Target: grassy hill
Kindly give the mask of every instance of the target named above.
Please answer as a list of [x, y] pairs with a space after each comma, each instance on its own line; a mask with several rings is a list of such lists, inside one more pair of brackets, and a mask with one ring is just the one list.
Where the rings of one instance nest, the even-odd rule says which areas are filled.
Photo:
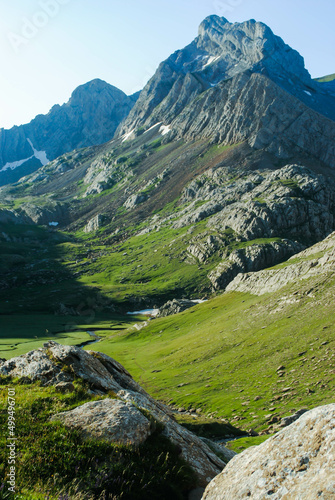
[[323, 83], [324, 83], [332, 81], [335, 79], [335, 74], [330, 74], [332, 75], [329, 75], [322, 77], [314, 79], [318, 82]]
[[[283, 292], [261, 298], [237, 293], [227, 294], [172, 317], [154, 320], [145, 328], [102, 341], [94, 347], [120, 361], [146, 389], [157, 398], [177, 407], [192, 408], [201, 408], [203, 415], [227, 419], [245, 429], [254, 428], [259, 431], [268, 428], [274, 417], [281, 417], [301, 408], [310, 408], [333, 401], [335, 362], [333, 351], [335, 339], [333, 290], [335, 278], [319, 285], [315, 300], [307, 296], [312, 283], [290, 286]], [[299, 295], [299, 302], [291, 301], [287, 298]]]
[[[226, 192], [224, 204], [241, 203], [240, 209], [250, 206], [258, 212], [274, 205], [268, 196], [274, 193], [286, 203], [285, 218], [299, 200], [312, 207], [312, 189], [304, 194], [297, 179], [285, 178], [270, 182], [266, 189], [261, 188], [260, 173], [266, 177], [289, 161], [262, 151], [254, 151], [246, 143], [229, 146], [214, 145], [206, 141], [163, 143], [152, 130], [138, 135], [133, 141], [111, 143], [62, 157], [21, 182], [0, 190], [1, 209], [14, 210], [21, 217], [20, 224], [0, 221], [0, 357], [8, 359], [38, 348], [48, 340], [104, 352], [119, 361], [150, 394], [173, 408], [177, 420], [203, 437], [226, 437], [227, 422], [244, 431], [256, 430], [262, 436], [245, 438], [230, 445], [237, 450], [260, 442], [273, 432], [281, 418], [302, 408], [311, 408], [334, 401], [335, 354], [334, 297], [335, 276], [322, 271], [307, 279], [290, 283], [278, 291], [260, 296], [238, 292], [224, 293], [213, 285], [209, 275], [234, 253], [260, 247], [289, 238], [280, 231], [267, 238], [260, 236], [246, 237], [228, 226], [208, 222], [212, 213], [203, 207], [219, 188]], [[31, 424], [33, 440], [24, 422], [20, 421], [25, 466], [30, 475], [21, 474], [28, 485], [21, 498], [39, 499], [38, 487], [53, 489], [50, 478], [59, 469], [65, 474], [64, 493], [69, 481], [82, 479], [72, 475], [77, 445], [86, 465], [91, 459], [95, 443], [82, 444], [73, 433], [65, 434], [68, 442], [77, 444], [68, 453], [69, 461], [62, 465], [63, 450], [60, 444], [64, 428], [50, 429], [46, 419], [56, 408], [69, 408], [87, 399], [85, 388], [78, 387], [74, 400], [56, 397], [52, 389], [33, 385], [28, 388], [16, 380], [18, 405]], [[177, 452], [156, 435], [154, 443], [138, 455], [136, 450], [121, 450], [122, 463], [115, 462], [116, 469], [123, 467], [127, 473], [137, 464], [144, 479], [148, 456], [153, 453], [170, 460], [167, 466], [159, 462], [154, 476], [159, 488], [160, 473], [164, 471], [181, 494], [189, 484], [189, 471], [172, 468]], [[128, 316], [127, 312], [160, 305], [175, 297], [208, 300], [178, 315], [148, 321], [145, 316]], [[301, 164], [313, 168], [308, 185], [317, 186], [315, 174], [330, 172], [319, 162], [301, 157]], [[28, 467], [32, 449], [48, 463], [41, 476]], [[299, 224], [298, 218], [290, 238], [305, 246], [310, 243], [306, 235], [293, 232]], [[258, 191], [255, 199], [243, 199], [243, 182]], [[97, 216], [103, 223], [88, 233], [86, 224]], [[312, 209], [310, 226], [322, 231]], [[95, 489], [85, 468], [87, 491]], [[321, 213], [331, 221], [333, 213], [331, 206]], [[90, 331], [101, 337], [99, 343], [91, 343]], [[295, 260], [279, 264], [278, 270], [300, 260], [299, 255]], [[131, 205], [131, 200], [137, 196], [146, 201]], [[50, 219], [59, 222], [59, 227], [47, 226]], [[96, 450], [95, 458], [106, 452], [103, 447]], [[109, 450], [111, 461], [115, 460], [114, 450]], [[195, 198], [186, 194], [194, 189]], [[197, 198], [198, 188], [205, 193]], [[27, 213], [35, 222], [27, 221]]]

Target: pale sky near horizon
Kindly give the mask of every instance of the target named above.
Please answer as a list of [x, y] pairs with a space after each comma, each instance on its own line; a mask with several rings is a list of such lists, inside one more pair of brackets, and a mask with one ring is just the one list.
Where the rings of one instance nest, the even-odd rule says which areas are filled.
[[0, 127], [6, 128], [28, 122], [40, 113], [47, 113], [52, 105], [66, 103], [75, 87], [96, 78], [100, 78], [130, 94], [142, 88], [155, 71], [159, 63], [175, 51], [190, 43], [197, 35], [198, 25], [208, 15], [215, 14], [226, 17], [230, 22], [241, 22], [252, 18], [265, 23], [287, 43], [300, 52], [305, 59], [305, 65], [313, 77], [323, 76], [335, 72], [335, 32], [334, 28], [335, 4], [333, 0], [174, 0], [159, 2], [151, 0], [30, 0], [0, 0]]

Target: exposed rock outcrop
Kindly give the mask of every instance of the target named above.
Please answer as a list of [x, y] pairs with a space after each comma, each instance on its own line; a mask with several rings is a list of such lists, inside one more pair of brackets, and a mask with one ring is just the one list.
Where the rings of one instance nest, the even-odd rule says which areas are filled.
[[88, 186], [83, 196], [86, 197], [90, 195], [98, 194], [112, 187], [126, 177], [126, 178], [132, 175], [132, 173], [125, 163], [126, 158], [123, 157], [119, 158], [114, 158], [112, 153], [105, 155], [99, 155], [91, 164], [87, 171], [83, 180], [84, 184]]
[[133, 209], [134, 208], [138, 205], [142, 203], [147, 200], [147, 195], [139, 193], [140, 194], [135, 194], [130, 196], [126, 201], [124, 204], [125, 208], [129, 209]]
[[37, 205], [30, 203], [22, 204], [20, 209], [28, 221], [41, 225], [48, 225], [56, 227], [63, 224], [68, 220], [69, 212], [69, 206], [63, 203], [55, 202], [50, 202], [46, 205]]
[[257, 295], [274, 292], [290, 283], [310, 278], [314, 276], [320, 276], [335, 272], [335, 233], [333, 233], [321, 242], [311, 247], [296, 255], [286, 263], [284, 267], [278, 269], [268, 270], [263, 270], [258, 272], [238, 274], [234, 280], [227, 286], [226, 291], [235, 291], [251, 293]]
[[226, 260], [221, 263], [209, 274], [209, 278], [215, 290], [225, 289], [234, 278], [240, 273], [244, 273], [258, 270], [273, 266], [287, 259], [301, 250], [303, 247], [298, 243], [287, 240], [276, 242], [272, 242], [264, 244], [255, 244], [248, 247], [233, 251]]
[[193, 300], [181, 299], [174, 299], [170, 301], [169, 301], [159, 308], [159, 311], [156, 317], [164, 317], [179, 313], [196, 305], [196, 302], [192, 301]]
[[[85, 429], [86, 434], [103, 438], [120, 440], [122, 431], [121, 427], [127, 423], [134, 413], [140, 424], [140, 429], [136, 430], [132, 424], [129, 430], [125, 430], [125, 438], [139, 443], [149, 431], [150, 425], [145, 413], [164, 425], [164, 434], [180, 448], [182, 456], [195, 470], [202, 485], [206, 484], [221, 471], [225, 464], [222, 460], [218, 458], [202, 440], [189, 431], [177, 424], [168, 408], [153, 399], [134, 381], [129, 373], [117, 362], [105, 354], [92, 351], [85, 351], [77, 347], [59, 345], [51, 340], [42, 348], [19, 357], [14, 358], [0, 364], [0, 376], [29, 377], [32, 381], [39, 380], [45, 385], [55, 385], [61, 382], [73, 382], [75, 377], [79, 377], [88, 383], [93, 391], [105, 394], [112, 390], [117, 399], [113, 400], [107, 399], [93, 403], [89, 403], [69, 412], [57, 415], [54, 419], [59, 419], [68, 425]], [[95, 419], [99, 422], [103, 423], [102, 427], [94, 423]], [[140, 417], [137, 412], [142, 413]]]
[[102, 227], [104, 219], [103, 215], [102, 214], [98, 214], [90, 220], [87, 224], [84, 229], [84, 232], [89, 233], [97, 230]]
[[0, 209], [0, 223], [3, 224], [22, 224], [26, 223], [29, 219], [26, 218], [22, 215], [12, 210]]
[[[333, 181], [315, 173], [305, 167], [297, 165], [288, 165], [275, 171], [263, 171], [255, 172], [243, 178], [231, 180], [227, 169], [219, 167], [211, 169], [193, 181], [184, 189], [182, 200], [191, 203], [179, 216], [178, 220], [172, 223], [174, 228], [183, 227], [209, 217], [208, 227], [221, 232], [233, 230], [242, 240], [279, 237], [300, 241], [306, 244], [313, 244], [325, 237], [334, 230], [335, 210], [335, 186]], [[201, 201], [206, 202], [196, 209], [195, 203]]]
[[263, 499], [281, 500], [298, 499], [310, 500], [318, 498], [330, 499], [335, 497], [335, 480], [334, 476], [335, 460], [335, 434], [334, 430], [335, 412], [335, 403], [324, 407], [319, 407], [304, 414], [295, 422], [278, 433], [259, 446], [250, 448], [233, 458], [221, 474], [214, 479], [208, 486], [203, 496], [203, 500], [244, 500], [248, 498], [256, 500]]

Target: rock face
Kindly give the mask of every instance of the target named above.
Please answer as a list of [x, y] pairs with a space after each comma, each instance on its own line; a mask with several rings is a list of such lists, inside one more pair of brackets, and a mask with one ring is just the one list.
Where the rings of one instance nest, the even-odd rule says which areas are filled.
[[225, 289], [238, 274], [252, 271], [256, 271], [273, 266], [287, 259], [298, 252], [302, 247], [300, 244], [287, 240], [279, 242], [274, 242], [261, 245], [252, 245], [244, 249], [235, 250], [229, 255], [228, 259], [219, 264], [216, 269], [209, 274], [209, 278], [215, 290]]
[[28, 124], [14, 127], [10, 130], [0, 129], [0, 185], [16, 181], [21, 177], [33, 172], [43, 165], [63, 154], [78, 148], [104, 143], [112, 138], [118, 125], [127, 115], [137, 100], [137, 95], [128, 97], [120, 90], [101, 80], [97, 79], [75, 89], [69, 101], [61, 106], [57, 105], [53, 107], [47, 115], [39, 115]]
[[335, 166], [334, 138], [335, 134], [335, 99], [333, 93], [312, 79], [304, 66], [303, 58], [273, 33], [269, 27], [253, 20], [242, 23], [230, 23], [224, 18], [210, 16], [200, 25], [198, 37], [189, 45], [173, 54], [159, 66], [158, 70], [142, 91], [135, 106], [118, 129], [117, 135], [128, 134], [140, 127], [148, 128], [159, 122], [163, 123], [162, 133], [167, 134], [167, 139], [180, 138], [197, 139], [205, 137], [217, 142], [230, 144], [248, 140], [251, 146], [260, 149], [264, 148], [281, 157], [302, 151], [320, 158], [330, 165]]
[[122, 444], [138, 445], [145, 441], [151, 433], [149, 420], [138, 410], [130, 403], [126, 403], [120, 400], [114, 399], [105, 399], [100, 401], [95, 401], [87, 403], [78, 407], [73, 410], [54, 415], [51, 419], [53, 421], [60, 421], [67, 427], [80, 429], [84, 436], [105, 440]]
[[62, 225], [68, 218], [69, 211], [69, 207], [65, 204], [57, 202], [50, 202], [44, 206], [39, 206], [29, 203], [24, 204], [21, 206], [21, 210], [27, 220], [36, 224], [43, 225], [48, 225], [57, 227], [58, 225]]
[[234, 144], [246, 141], [255, 149], [263, 149], [274, 154], [280, 158], [288, 158], [298, 154], [307, 154], [320, 159], [331, 167], [335, 167], [335, 153], [333, 145], [335, 134], [335, 122], [331, 119], [325, 117], [283, 89], [264, 74], [246, 72], [238, 75], [227, 81], [220, 83], [214, 88], [202, 94], [198, 99], [187, 106], [179, 116], [172, 121], [170, 125], [172, 131], [170, 138], [188, 138], [189, 140], [201, 137], [225, 144]]
[[223, 472], [209, 484], [203, 496], [203, 500], [244, 500], [248, 498], [257, 500], [270, 498], [274, 500], [304, 499], [309, 500], [320, 498], [328, 499], [335, 498], [335, 479], [334, 475], [335, 461], [335, 434], [334, 430], [335, 412], [335, 403], [327, 406], [317, 408], [304, 414], [297, 421], [257, 447], [252, 447], [232, 459]]
[[195, 306], [196, 304], [195, 302], [191, 300], [181, 299], [174, 299], [170, 301], [169, 301], [159, 308], [159, 311], [156, 317], [165, 317], [171, 315], [176, 314], [190, 308]]
[[[335, 187], [334, 182], [300, 165], [288, 165], [275, 171], [259, 171], [250, 174], [241, 179], [230, 180], [229, 173], [226, 168], [217, 167], [208, 171], [190, 183], [184, 190], [182, 197], [182, 201], [191, 203], [184, 211], [180, 212], [179, 219], [173, 223], [173, 227], [177, 228], [198, 222], [209, 216], [207, 226], [222, 232], [233, 230], [242, 241], [263, 238], [281, 237], [299, 241], [305, 244], [312, 244], [324, 238], [334, 229], [335, 211]], [[204, 202], [199, 208], [195, 208], [195, 204], [200, 201]]]
[[335, 233], [334, 232], [321, 242], [296, 255], [288, 261], [283, 268], [270, 270], [263, 270], [258, 272], [238, 274], [234, 280], [227, 286], [226, 291], [234, 291], [251, 293], [257, 295], [274, 292], [288, 284], [313, 277], [314, 276], [326, 275], [334, 272], [335, 266]]
[[[134, 381], [129, 373], [117, 362], [105, 354], [92, 351], [84, 351], [77, 347], [60, 345], [51, 341], [42, 348], [4, 362], [0, 362], [0, 376], [29, 377], [32, 381], [39, 380], [45, 385], [56, 385], [62, 382], [73, 382], [75, 377], [79, 377], [88, 383], [94, 393], [106, 394], [111, 390], [115, 395], [116, 399], [105, 399], [101, 401], [88, 403], [71, 411], [56, 415], [54, 420], [62, 420], [66, 425], [75, 426], [82, 429], [88, 435], [120, 441], [123, 427], [124, 433], [124, 441], [141, 442], [150, 432], [150, 421], [140, 410], [149, 414], [154, 419], [164, 425], [164, 434], [181, 449], [182, 456], [195, 470], [202, 485], [206, 484], [221, 471], [225, 464], [222, 460], [218, 458], [202, 440], [176, 423], [168, 408], [153, 399]], [[227, 461], [232, 457], [227, 452]], [[134, 425], [136, 420], [140, 426]], [[226, 449], [222, 448], [222, 454]]]
[[130, 209], [134, 208], [138, 205], [146, 201], [147, 197], [146, 195], [142, 194], [134, 194], [129, 197], [124, 204], [125, 208]]
[[0, 209], [0, 223], [3, 224], [23, 224], [27, 222], [29, 220], [24, 217], [24, 216], [20, 215], [14, 211], [4, 209]]

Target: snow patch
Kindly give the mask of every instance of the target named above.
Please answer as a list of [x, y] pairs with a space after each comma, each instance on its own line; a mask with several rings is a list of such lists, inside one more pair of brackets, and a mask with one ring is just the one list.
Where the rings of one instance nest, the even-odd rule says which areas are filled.
[[166, 125], [162, 125], [159, 130], [159, 131], [163, 136], [167, 134], [171, 131], [170, 125], [164, 126]]
[[158, 122], [152, 126], [143, 133], [146, 133], [150, 131], [162, 123], [163, 122]]
[[8, 162], [0, 169], [0, 173], [9, 169], [13, 170], [25, 163], [34, 157], [34, 155], [31, 156], [31, 157], [18, 161], [12, 162]]
[[35, 158], [36, 158], [41, 162], [43, 166], [47, 165], [49, 162], [45, 151], [37, 151], [34, 147], [30, 139], [28, 138], [27, 140], [33, 150]]
[[42, 166], [44, 166], [49, 163], [47, 156], [45, 151], [37, 151], [34, 147], [30, 139], [28, 137], [27, 140], [30, 145], [32, 149], [34, 154], [31, 156], [25, 159], [13, 162], [7, 162], [0, 170], [0, 172], [5, 171], [9, 169], [13, 170], [19, 167], [28, 161], [35, 157], [37, 159], [41, 162]]
[[194, 62], [197, 61], [201, 59], [202, 60], [206, 59], [210, 56], [204, 55], [199, 55], [192, 61], [190, 62]]
[[47, 225], [55, 227], [59, 225], [59, 223], [57, 222], [49, 222], [49, 224]]
[[312, 94], [308, 91], [304, 90], [304, 91], [307, 95], [312, 96]]
[[121, 137], [123, 138], [122, 143], [129, 139], [131, 135], [132, 135], [135, 130], [136, 129], [132, 129], [131, 131], [125, 134]]
[[204, 66], [203, 68], [205, 68], [220, 58], [220, 56], [210, 56], [207, 62]]

